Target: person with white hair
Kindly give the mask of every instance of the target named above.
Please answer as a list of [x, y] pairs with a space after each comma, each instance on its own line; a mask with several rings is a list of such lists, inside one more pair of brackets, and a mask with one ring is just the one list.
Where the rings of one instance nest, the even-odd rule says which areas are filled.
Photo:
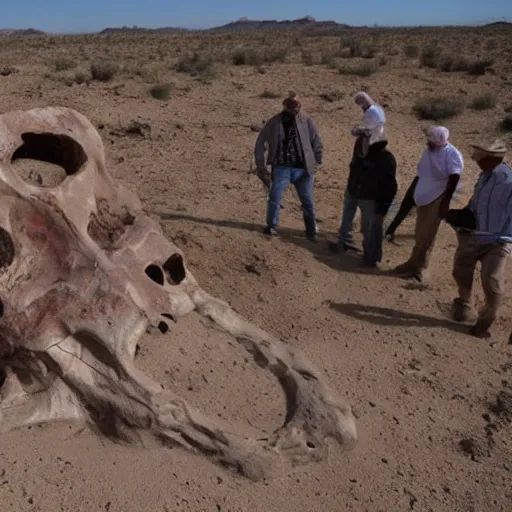
[[414, 190], [414, 201], [418, 208], [415, 231], [415, 244], [411, 255], [407, 261], [394, 269], [395, 273], [408, 277], [414, 278], [421, 282], [427, 278], [428, 262], [442, 220], [446, 218], [452, 198], [457, 188], [464, 166], [464, 161], [461, 152], [449, 142], [449, 130], [442, 126], [429, 127], [427, 134], [427, 146], [422, 155], [417, 167], [418, 181]]
[[506, 268], [512, 252], [512, 168], [503, 162], [507, 149], [502, 141], [497, 140], [491, 145], [472, 145], [473, 151], [472, 158], [481, 170], [469, 204], [461, 210], [449, 210], [446, 221], [456, 229], [458, 241], [458, 247], [455, 254], [452, 274], [458, 288], [458, 297], [454, 300], [452, 314], [455, 321], [466, 321], [469, 313], [474, 275], [477, 263], [481, 261], [481, 280], [485, 301], [479, 313], [477, 322], [470, 328], [470, 334], [482, 338], [490, 337], [489, 329], [495, 320], [498, 309], [502, 302]]
[[[356, 139], [353, 150], [352, 161], [359, 157], [364, 158], [367, 154], [370, 146], [379, 141], [386, 139], [384, 132], [384, 126], [386, 122], [386, 118], [383, 108], [379, 105], [365, 92], [360, 91], [354, 97], [355, 104], [361, 107], [363, 111], [363, 120], [362, 125], [352, 129], [351, 133]], [[354, 219], [358, 206], [356, 198], [350, 193], [352, 177], [349, 173], [349, 177], [346, 189], [345, 188], [342, 216], [338, 236], [338, 242], [330, 245], [331, 250], [338, 252], [349, 249], [356, 250], [352, 236]]]

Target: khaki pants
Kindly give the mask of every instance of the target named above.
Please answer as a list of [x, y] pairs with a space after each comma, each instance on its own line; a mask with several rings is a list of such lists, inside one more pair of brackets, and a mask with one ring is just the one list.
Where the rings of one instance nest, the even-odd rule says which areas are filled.
[[481, 275], [482, 285], [485, 297], [485, 303], [479, 314], [479, 319], [487, 328], [494, 322], [499, 307], [502, 301], [504, 280], [506, 265], [512, 251], [512, 244], [477, 244], [472, 237], [464, 234], [458, 234], [459, 244], [454, 258], [453, 275], [458, 287], [459, 298], [467, 304], [470, 305], [474, 273], [478, 261], [481, 261]]
[[440, 205], [443, 199], [444, 195], [442, 195], [431, 203], [427, 205], [418, 207], [417, 214], [415, 232], [415, 244], [411, 255], [408, 261], [399, 267], [399, 270], [416, 275], [420, 279], [424, 277], [427, 269], [429, 260], [439, 228], [441, 221], [439, 214]]

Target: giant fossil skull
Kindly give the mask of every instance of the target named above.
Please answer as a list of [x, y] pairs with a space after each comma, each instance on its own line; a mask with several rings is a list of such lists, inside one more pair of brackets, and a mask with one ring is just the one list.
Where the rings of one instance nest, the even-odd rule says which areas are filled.
[[[115, 184], [107, 172], [102, 141], [92, 124], [75, 110], [57, 107], [7, 113], [0, 116], [0, 369], [3, 374], [0, 396], [0, 431], [58, 420], [74, 420], [88, 423], [107, 435], [130, 441], [144, 433], [163, 446], [180, 445], [202, 453], [255, 479], [262, 477], [277, 459], [301, 462], [322, 459], [326, 453], [325, 439], [332, 436], [348, 449], [356, 445], [356, 425], [349, 407], [331, 391], [318, 371], [302, 355], [239, 316], [227, 304], [203, 291], [187, 268], [181, 251], [165, 238], [158, 223], [141, 211], [141, 204], [134, 194]], [[138, 370], [133, 364], [137, 342], [150, 324], [166, 331], [170, 322], [194, 310], [238, 341], [255, 359], [258, 364], [275, 375], [287, 396], [287, 412], [284, 425], [265, 441], [244, 436], [232, 426], [227, 429], [199, 412]], [[68, 176], [56, 187], [43, 187], [25, 182], [13, 169], [13, 161], [26, 157], [60, 165]]]

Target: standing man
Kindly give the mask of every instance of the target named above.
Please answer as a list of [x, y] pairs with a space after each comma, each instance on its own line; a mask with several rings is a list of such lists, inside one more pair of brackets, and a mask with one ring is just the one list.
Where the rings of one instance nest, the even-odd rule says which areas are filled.
[[[271, 165], [270, 187], [268, 201], [266, 226], [263, 233], [273, 236], [277, 235], [281, 199], [289, 184], [294, 184], [301, 202], [307, 238], [314, 241], [316, 237], [316, 225], [315, 208], [313, 196], [314, 178], [316, 167], [322, 165], [323, 145], [316, 126], [310, 117], [301, 112], [301, 103], [297, 93], [291, 93], [283, 102], [283, 110], [268, 121], [258, 135], [255, 145], [254, 152], [258, 175], [261, 177], [269, 174], [266, 165]], [[267, 149], [267, 158], [265, 162], [265, 145]]]
[[[356, 138], [353, 151], [352, 160], [359, 156], [364, 157], [367, 153], [370, 145], [384, 137], [384, 128], [386, 121], [385, 114], [383, 108], [379, 105], [365, 92], [358, 92], [354, 97], [354, 101], [363, 111], [363, 122], [361, 126], [352, 129], [351, 133]], [[351, 178], [350, 174], [344, 195], [344, 199], [341, 224], [339, 230], [337, 251], [355, 248], [352, 235], [354, 218], [357, 210], [357, 202], [354, 196], [350, 192]]]
[[448, 142], [449, 136], [449, 129], [440, 126], [430, 128], [427, 132], [427, 148], [423, 153], [417, 167], [418, 181], [414, 190], [414, 201], [418, 208], [415, 232], [415, 245], [408, 261], [395, 268], [394, 272], [407, 277], [413, 277], [421, 282], [426, 279], [429, 259], [441, 221], [446, 218], [451, 200], [457, 187], [464, 165], [462, 154], [457, 148]]
[[[485, 302], [480, 312], [476, 323], [469, 332], [475, 336], [485, 338], [490, 336], [489, 329], [496, 317], [497, 312], [502, 300], [506, 266], [512, 251], [512, 168], [503, 162], [506, 152], [506, 147], [501, 141], [495, 141], [491, 146], [472, 145], [473, 150], [472, 158], [482, 171], [475, 186], [472, 197], [467, 207], [462, 210], [451, 210], [447, 219], [456, 229], [459, 244], [454, 258], [453, 275], [458, 287], [458, 296], [453, 303], [453, 318], [458, 321], [466, 321], [469, 313], [474, 272], [478, 261], [481, 261], [481, 280], [485, 298]], [[468, 214], [472, 217], [467, 222]]]

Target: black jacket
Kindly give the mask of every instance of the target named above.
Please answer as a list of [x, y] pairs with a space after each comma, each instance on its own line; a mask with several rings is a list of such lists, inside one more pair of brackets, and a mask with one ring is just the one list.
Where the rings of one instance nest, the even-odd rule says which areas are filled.
[[386, 149], [387, 141], [380, 141], [370, 146], [366, 157], [361, 157], [355, 149], [350, 166], [350, 170], [347, 188], [350, 195], [358, 199], [365, 200], [372, 200], [378, 203], [377, 213], [386, 215], [397, 192], [396, 169], [396, 161], [394, 156], [390, 151]]

